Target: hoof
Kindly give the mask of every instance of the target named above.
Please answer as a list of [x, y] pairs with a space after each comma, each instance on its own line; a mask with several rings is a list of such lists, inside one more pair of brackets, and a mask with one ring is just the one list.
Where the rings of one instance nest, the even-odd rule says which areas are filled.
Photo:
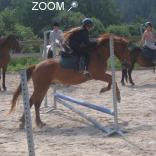
[[118, 97], [117, 100], [118, 103], [122, 102], [121, 101], [121, 97]]
[[121, 98], [120, 94], [118, 95], [117, 95], [116, 99], [117, 97], [117, 102], [120, 103], [121, 102]]
[[123, 82], [120, 83], [122, 84], [120, 85], [125, 86], [125, 83]]
[[100, 90], [100, 94], [104, 93], [105, 92], [109, 90], [107, 88], [103, 88]]
[[37, 127], [40, 128], [44, 128], [42, 127], [46, 126], [46, 124], [42, 122], [38, 123], [37, 122]]
[[21, 123], [19, 126], [20, 131], [21, 130], [25, 129], [25, 124]]
[[3, 90], [6, 91], [8, 89], [5, 87], [3, 87]]
[[135, 83], [133, 82], [130, 84], [133, 86], [135, 86]]

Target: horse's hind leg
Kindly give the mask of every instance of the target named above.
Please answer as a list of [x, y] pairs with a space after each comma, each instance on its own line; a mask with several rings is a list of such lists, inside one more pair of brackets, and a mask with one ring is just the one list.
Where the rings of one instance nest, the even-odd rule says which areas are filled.
[[41, 127], [45, 126], [45, 123], [42, 122], [40, 116], [40, 109], [41, 103], [44, 98], [46, 94], [50, 84], [48, 83], [43, 86], [42, 87], [38, 85], [34, 88], [34, 100], [35, 98], [34, 103], [35, 108], [36, 120], [36, 125], [41, 128]]
[[40, 114], [40, 108], [42, 100], [40, 102], [39, 100], [36, 104], [35, 102], [35, 107], [36, 119], [36, 123], [37, 127], [40, 127], [41, 128], [46, 125], [46, 124], [41, 121]]
[[6, 90], [7, 89], [5, 83], [5, 79], [6, 69], [8, 68], [4, 67], [2, 70], [3, 80], [2, 84], [3, 88], [3, 90]]
[[131, 85], [135, 85], [135, 83], [133, 81], [132, 77], [132, 73], [134, 66], [135, 62], [133, 63], [132, 64], [130, 68], [128, 68], [128, 69], [129, 83], [130, 81]]
[[125, 86], [124, 77], [125, 69], [122, 69], [122, 74], [121, 83], [124, 87]]
[[[19, 126], [20, 129], [24, 129], [25, 125], [25, 114], [24, 112], [21, 118], [20, 117], [20, 122], [21, 122]], [[32, 95], [29, 101], [30, 105], [30, 109], [32, 107], [33, 103], [33, 98], [32, 100], [33, 96], [34, 95]]]
[[[1, 79], [1, 68], [0, 70], [0, 81]], [[1, 85], [0, 87], [0, 92], [1, 90]]]

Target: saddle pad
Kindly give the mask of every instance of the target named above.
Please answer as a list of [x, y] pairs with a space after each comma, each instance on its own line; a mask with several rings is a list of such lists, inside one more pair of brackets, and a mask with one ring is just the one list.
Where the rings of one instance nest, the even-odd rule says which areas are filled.
[[154, 60], [153, 59], [153, 55], [154, 57], [153, 53], [156, 52], [147, 48], [143, 48], [142, 51], [141, 55], [146, 59], [150, 61]]
[[60, 63], [61, 66], [66, 69], [72, 69], [76, 70], [77, 68], [77, 62], [78, 58], [75, 56], [69, 56], [67, 57], [61, 56]]
[[0, 59], [3, 59], [4, 54], [0, 52]]

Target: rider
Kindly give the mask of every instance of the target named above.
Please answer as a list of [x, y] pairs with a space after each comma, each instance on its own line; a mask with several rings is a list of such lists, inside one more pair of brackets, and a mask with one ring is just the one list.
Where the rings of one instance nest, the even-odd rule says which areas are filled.
[[85, 59], [85, 71], [82, 73], [86, 74], [89, 74], [88, 70], [89, 58], [89, 49], [90, 49], [96, 46], [97, 43], [96, 40], [92, 40], [92, 42], [89, 38], [89, 33], [93, 28], [94, 27], [93, 24], [93, 20], [90, 18], [85, 18], [82, 22], [82, 26], [78, 28], [75, 29], [77, 29], [75, 33], [71, 36], [70, 37], [68, 42], [69, 46], [73, 51], [73, 54], [79, 57], [79, 59], [82, 55]]
[[144, 44], [144, 47], [148, 47], [149, 49], [153, 50], [153, 58], [152, 62], [155, 63], [156, 63], [156, 47], [155, 43], [156, 39], [155, 39], [153, 31], [153, 27], [151, 23], [152, 22], [146, 22], [145, 24], [146, 30], [145, 30], [141, 40], [141, 45]]
[[56, 56], [58, 46], [60, 49], [60, 51], [63, 47], [62, 46], [64, 43], [64, 38], [63, 31], [59, 29], [60, 26], [58, 22], [54, 22], [56, 23], [53, 23], [53, 29], [50, 33], [50, 43], [53, 48], [54, 56]]

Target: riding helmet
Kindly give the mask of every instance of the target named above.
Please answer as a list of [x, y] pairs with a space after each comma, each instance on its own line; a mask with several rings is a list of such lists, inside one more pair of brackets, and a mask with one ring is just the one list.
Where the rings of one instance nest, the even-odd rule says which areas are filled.
[[93, 22], [94, 23], [92, 19], [90, 18], [86, 18], [82, 21], [82, 25], [85, 26], [91, 26], [89, 27], [93, 26]]
[[148, 26], [153, 27], [151, 22], [146, 22], [145, 25], [146, 29]]
[[55, 22], [54, 21], [53, 26], [59, 27], [61, 25], [57, 22]]

